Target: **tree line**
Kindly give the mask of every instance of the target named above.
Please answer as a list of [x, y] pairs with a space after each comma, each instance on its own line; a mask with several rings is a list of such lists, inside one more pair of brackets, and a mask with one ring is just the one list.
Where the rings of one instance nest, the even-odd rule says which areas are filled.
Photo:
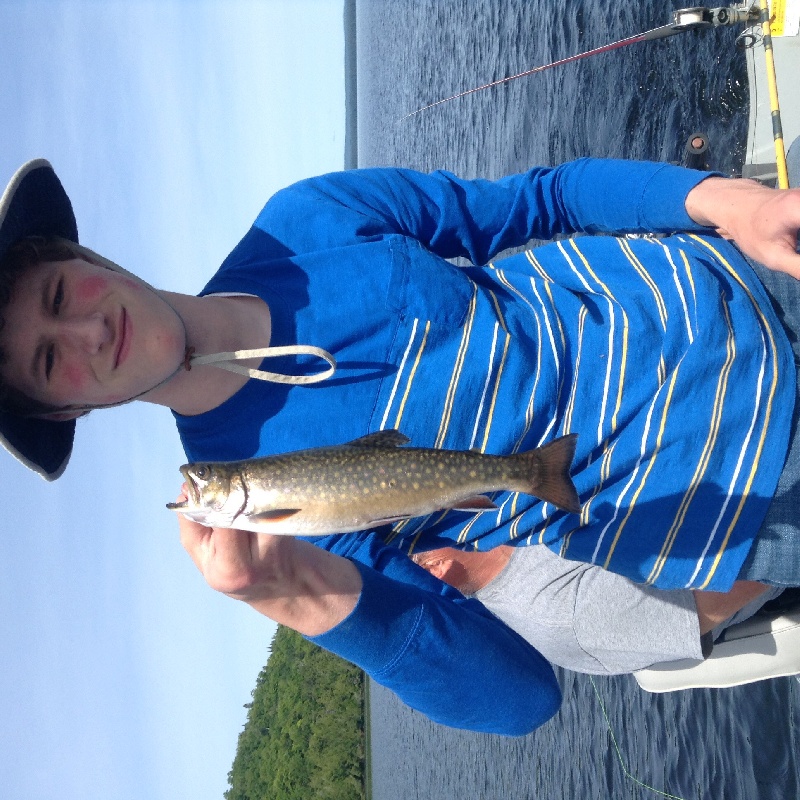
[[267, 663], [259, 675], [249, 704], [247, 721], [239, 736], [235, 758], [228, 779], [229, 789], [224, 793], [227, 800], [364, 800], [365, 746], [364, 713], [364, 676], [361, 670], [309, 642], [291, 629], [278, 627]]

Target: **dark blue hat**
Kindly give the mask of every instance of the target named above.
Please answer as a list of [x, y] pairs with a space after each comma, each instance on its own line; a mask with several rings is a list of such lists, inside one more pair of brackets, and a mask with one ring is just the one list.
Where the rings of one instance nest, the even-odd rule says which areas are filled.
[[[14, 175], [0, 199], [0, 258], [5, 255], [10, 246], [20, 239], [31, 236], [60, 237], [78, 243], [77, 227], [70, 200], [48, 161], [37, 159], [24, 164]], [[50, 481], [57, 479], [65, 469], [71, 454], [76, 421], [55, 421], [23, 417], [0, 411], [0, 444], [25, 465]]]

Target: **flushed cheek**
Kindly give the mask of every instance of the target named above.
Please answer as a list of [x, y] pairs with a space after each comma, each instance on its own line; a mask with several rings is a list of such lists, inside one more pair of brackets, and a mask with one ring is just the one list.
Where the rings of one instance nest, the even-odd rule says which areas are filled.
[[67, 365], [64, 369], [63, 373], [66, 386], [72, 392], [79, 392], [83, 390], [86, 385], [87, 374], [83, 368], [75, 365]]
[[82, 302], [91, 302], [97, 299], [103, 295], [107, 289], [108, 285], [108, 280], [103, 276], [90, 276], [83, 279], [76, 285], [76, 297]]

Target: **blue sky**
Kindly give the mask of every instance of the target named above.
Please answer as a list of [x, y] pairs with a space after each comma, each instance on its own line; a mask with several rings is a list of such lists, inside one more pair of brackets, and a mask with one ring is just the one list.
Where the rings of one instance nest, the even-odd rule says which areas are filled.
[[[0, 563], [0, 798], [162, 799], [185, 798], [221, 798], [257, 674], [265, 662], [274, 626], [247, 607], [210, 591], [180, 547], [174, 515], [163, 507], [178, 493], [183, 455], [168, 411], [136, 404], [98, 413], [79, 423], [76, 449], [66, 475], [55, 484], [47, 484], [2, 453], [0, 475], [4, 519]], [[0, 181], [3, 187], [19, 165], [33, 157], [48, 157], [71, 196], [83, 242], [160, 287], [196, 293], [275, 190], [297, 179], [344, 166], [344, 113], [342, 0], [127, 0], [0, 0], [0, 121]]]

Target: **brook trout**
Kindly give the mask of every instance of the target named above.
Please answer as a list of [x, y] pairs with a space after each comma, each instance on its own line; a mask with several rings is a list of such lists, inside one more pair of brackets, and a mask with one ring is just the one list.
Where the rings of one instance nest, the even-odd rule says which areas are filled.
[[476, 512], [498, 508], [484, 493], [499, 491], [515, 491], [536, 496], [568, 512], [579, 513], [581, 504], [569, 474], [578, 435], [566, 435], [542, 447], [510, 456], [491, 456], [479, 452], [400, 447], [410, 440], [397, 430], [384, 430], [338, 446], [316, 448], [279, 455], [233, 462], [193, 463], [179, 468], [186, 481], [188, 500], [167, 506], [204, 525], [287, 535], [324, 535], [362, 530], [447, 509]]

